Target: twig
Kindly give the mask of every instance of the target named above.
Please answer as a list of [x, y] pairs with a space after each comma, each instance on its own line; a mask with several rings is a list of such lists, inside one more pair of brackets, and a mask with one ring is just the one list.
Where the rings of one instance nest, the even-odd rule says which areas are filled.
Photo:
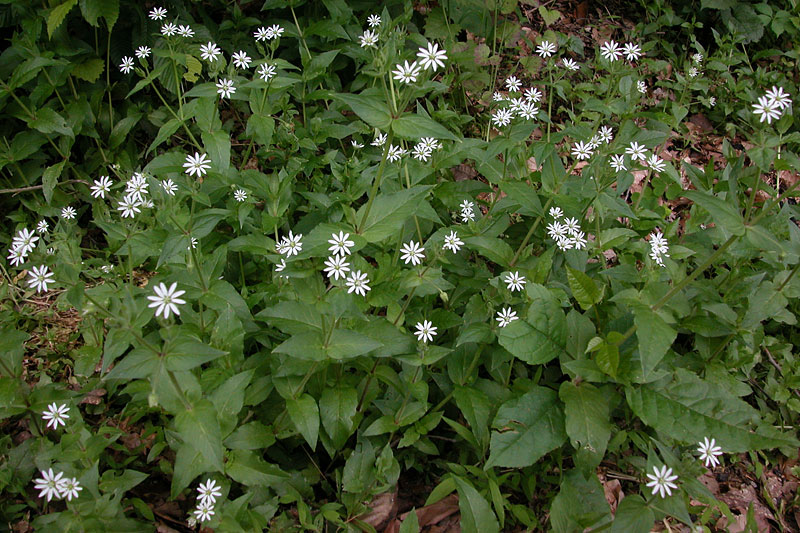
[[[35, 190], [42, 189], [44, 186], [44, 184], [30, 186], [17, 188], [4, 189], [0, 189], [0, 194], [13, 194]], [[56, 184], [77, 183], [81, 183], [87, 185], [89, 183], [81, 179], [72, 179], [59, 182]]]

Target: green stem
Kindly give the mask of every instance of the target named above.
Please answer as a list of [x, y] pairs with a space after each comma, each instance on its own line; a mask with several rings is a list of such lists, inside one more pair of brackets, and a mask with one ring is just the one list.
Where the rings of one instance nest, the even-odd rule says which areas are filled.
[[390, 130], [384, 145], [384, 150], [377, 174], [374, 180], [366, 206], [361, 220], [355, 232], [360, 234], [363, 229], [375, 198], [376, 197], [383, 177], [385, 166], [387, 161], [389, 148], [393, 139], [393, 132]]

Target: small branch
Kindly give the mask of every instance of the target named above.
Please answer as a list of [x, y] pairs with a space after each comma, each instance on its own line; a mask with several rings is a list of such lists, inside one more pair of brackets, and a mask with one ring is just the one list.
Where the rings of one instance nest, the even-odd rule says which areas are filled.
[[[16, 194], [22, 192], [24, 192], [41, 189], [44, 187], [41, 183], [40, 185], [36, 185], [18, 188], [0, 189], [0, 194]], [[79, 179], [72, 179], [59, 182], [55, 185], [61, 184], [74, 183], [80, 183], [84, 184], [88, 186], [89, 184], [85, 180]]]

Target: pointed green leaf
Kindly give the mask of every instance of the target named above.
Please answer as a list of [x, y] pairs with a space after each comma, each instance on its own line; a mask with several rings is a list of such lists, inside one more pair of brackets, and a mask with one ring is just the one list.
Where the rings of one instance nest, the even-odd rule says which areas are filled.
[[316, 402], [313, 397], [308, 394], [304, 394], [296, 399], [286, 399], [287, 410], [292, 421], [296, 428], [306, 440], [312, 450], [315, 449], [318, 437], [320, 421], [319, 410]]
[[419, 139], [423, 137], [432, 137], [438, 139], [444, 139], [456, 141], [459, 139], [446, 128], [430, 118], [416, 114], [410, 114], [395, 119], [392, 123], [392, 129], [397, 136], [409, 139]]
[[373, 96], [349, 94], [335, 94], [334, 98], [341, 101], [347, 105], [365, 122], [371, 126], [383, 130], [387, 130], [391, 123], [391, 116], [389, 112], [388, 106], [385, 101]]
[[559, 389], [559, 397], [564, 402], [565, 422], [566, 432], [576, 450], [585, 447], [592, 453], [603, 457], [611, 434], [609, 397], [589, 383], [581, 383], [577, 386], [571, 382], [563, 382]]
[[52, 38], [53, 33], [61, 24], [67, 15], [78, 2], [78, 0], [67, 0], [51, 10], [47, 20], [47, 25], [48, 37]]
[[726, 231], [732, 234], [742, 236], [745, 232], [745, 227], [742, 215], [738, 209], [728, 200], [724, 200], [707, 192], [696, 190], [688, 190], [683, 192], [684, 196], [709, 212], [716, 223]]
[[603, 284], [599, 290], [593, 279], [583, 272], [567, 267], [567, 276], [570, 288], [575, 298], [578, 302], [582, 309], [586, 310], [590, 308], [595, 304], [601, 302], [605, 286]]
[[223, 449], [219, 424], [215, 407], [209, 400], [200, 399], [192, 407], [175, 416], [175, 426], [185, 444], [193, 447], [203, 455], [204, 459], [210, 462], [214, 468], [221, 472], [223, 471]]
[[332, 442], [335, 449], [340, 449], [355, 430], [355, 423], [354, 419], [358, 402], [358, 395], [356, 389], [352, 387], [338, 386], [334, 388], [326, 388], [321, 395], [319, 402], [319, 408], [322, 425]]
[[658, 313], [651, 310], [648, 306], [636, 305], [633, 310], [637, 338], [639, 342], [639, 352], [642, 376], [643, 381], [649, 380], [653, 371], [668, 351], [677, 335], [677, 331], [665, 322]]
[[[372, 206], [360, 234], [370, 243], [378, 242], [396, 233], [405, 221], [417, 212], [423, 199], [431, 188], [431, 186], [415, 186], [409, 189], [405, 189], [392, 193], [379, 193]], [[357, 220], [361, 220], [366, 207], [366, 203], [357, 213]]]
[[488, 533], [499, 532], [500, 528], [496, 517], [484, 497], [467, 481], [458, 477], [454, 477], [457, 487], [459, 495], [459, 506], [461, 517], [461, 530], [465, 533]]
[[515, 321], [500, 330], [498, 337], [501, 346], [520, 359], [530, 364], [543, 364], [565, 353], [566, 339], [567, 335], [565, 315], [558, 302], [547, 289], [540, 285], [530, 284], [528, 292], [531, 297], [532, 303], [524, 320]]
[[350, 330], [336, 328], [331, 333], [326, 350], [328, 356], [334, 359], [340, 360], [353, 358], [367, 353], [383, 346], [384, 344], [366, 335]]

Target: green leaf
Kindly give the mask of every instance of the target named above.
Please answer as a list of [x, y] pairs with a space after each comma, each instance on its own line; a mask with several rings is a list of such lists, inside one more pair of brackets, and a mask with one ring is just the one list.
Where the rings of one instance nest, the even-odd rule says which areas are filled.
[[333, 447], [337, 450], [343, 446], [355, 429], [355, 418], [358, 401], [358, 395], [356, 389], [352, 387], [337, 386], [332, 388], [326, 388], [321, 395], [319, 402], [319, 411], [322, 425], [331, 440]]
[[714, 220], [723, 230], [732, 234], [742, 236], [745, 232], [745, 225], [741, 214], [738, 209], [727, 200], [723, 200], [706, 192], [698, 190], [688, 190], [683, 192], [684, 196], [709, 212]]
[[529, 284], [528, 292], [532, 299], [532, 303], [525, 319], [515, 321], [500, 330], [498, 336], [501, 346], [520, 359], [530, 364], [543, 364], [557, 357], [565, 352], [567, 333], [565, 316], [558, 302], [547, 289], [540, 285]]
[[545, 190], [553, 192], [557, 190], [558, 184], [566, 177], [566, 170], [564, 167], [560, 157], [556, 151], [552, 149], [549, 157], [545, 159], [542, 165], [541, 173], [542, 185], [544, 186]]
[[[369, 242], [378, 242], [397, 233], [399, 227], [419, 209], [422, 200], [432, 187], [419, 185], [392, 193], [380, 193], [374, 201], [360, 234]], [[366, 204], [359, 209], [356, 216], [357, 220], [362, 220]]]
[[652, 530], [655, 520], [655, 516], [653, 512], [641, 496], [635, 494], [633, 495], [628, 495], [620, 501], [616, 511], [614, 520], [609, 531], [611, 533], [648, 533]]
[[228, 456], [225, 466], [225, 474], [233, 480], [246, 486], [255, 487], [269, 487], [281, 482], [290, 477], [278, 467], [264, 461], [260, 456], [249, 450], [233, 450]]
[[55, 187], [62, 172], [64, 167], [65, 161], [62, 161], [45, 169], [42, 175], [43, 193], [45, 199], [45, 203], [50, 204], [51, 202]]
[[333, 98], [341, 101], [347, 105], [365, 122], [371, 126], [383, 130], [387, 130], [391, 124], [392, 120], [387, 104], [382, 100], [376, 97], [364, 95], [344, 94], [336, 94]]
[[565, 422], [566, 432], [576, 450], [586, 446], [590, 452], [602, 458], [605, 452], [611, 433], [609, 396], [587, 382], [576, 385], [571, 382], [563, 382], [559, 389], [559, 397], [564, 402]]
[[603, 488], [594, 472], [587, 480], [580, 471], [573, 469], [566, 473], [562, 480], [559, 493], [552, 502], [550, 517], [553, 530], [557, 533], [571, 533], [592, 530], [601, 530], [600, 525], [609, 522], [611, 518], [609, 505], [605, 498]]
[[97, 57], [76, 65], [72, 69], [72, 75], [90, 83], [94, 83], [100, 76], [103, 72], [105, 67], [105, 62]]
[[405, 518], [403, 519], [399, 529], [399, 533], [420, 533], [420, 527], [416, 511], [413, 507], [410, 512], [407, 513]]
[[560, 12], [554, 9], [550, 10], [545, 7], [540, 5], [538, 9], [539, 13], [542, 17], [543, 21], [545, 22], [546, 26], [549, 26], [556, 22], [561, 16]]
[[353, 358], [367, 353], [383, 346], [383, 343], [365, 335], [351, 330], [339, 329], [334, 329], [331, 333], [327, 346], [327, 355], [334, 359], [340, 360]]
[[469, 248], [474, 250], [496, 264], [506, 267], [509, 265], [514, 255], [514, 252], [506, 241], [498, 238], [480, 235], [471, 237], [465, 237], [464, 241]]
[[323, 345], [323, 340], [321, 332], [303, 332], [292, 336], [288, 339], [273, 349], [273, 353], [283, 353], [298, 359], [317, 361], [321, 361], [326, 359], [327, 355]]
[[602, 300], [605, 286], [603, 284], [599, 290], [593, 279], [583, 272], [567, 267], [567, 276], [570, 288], [574, 297], [578, 302], [582, 309], [586, 310]]
[[461, 516], [461, 530], [465, 533], [486, 533], [499, 532], [500, 528], [496, 517], [492, 511], [487, 501], [481, 495], [468, 481], [454, 475], [454, 477], [459, 495], [459, 508]]
[[186, 371], [218, 358], [227, 354], [227, 352], [220, 350], [187, 335], [183, 335], [167, 345], [166, 354], [164, 358], [166, 368], [171, 371]]
[[395, 134], [400, 137], [410, 139], [419, 139], [423, 137], [433, 137], [439, 139], [445, 139], [459, 141], [457, 137], [443, 126], [436, 122], [430, 118], [416, 114], [410, 114], [398, 118], [393, 121], [391, 127]]
[[485, 467], [505, 467], [518, 468], [532, 465], [545, 454], [563, 444], [567, 437], [564, 425], [564, 414], [555, 392], [543, 387], [533, 387], [529, 392], [518, 398], [509, 401], [501, 405], [492, 424], [496, 431], [492, 432], [490, 444], [490, 455]]
[[231, 145], [230, 134], [223, 130], [217, 130], [212, 133], [204, 132], [201, 133], [202, 140], [210, 158], [218, 170], [223, 171], [227, 170], [230, 166], [230, 155]]
[[230, 419], [235, 424], [244, 402], [245, 390], [253, 376], [254, 370], [251, 369], [234, 375], [229, 378], [212, 393], [209, 398], [216, 408], [220, 420]]
[[51, 10], [47, 20], [47, 25], [48, 37], [51, 38], [53, 33], [61, 24], [69, 12], [78, 2], [78, 0], [66, 0], [65, 2], [55, 7]]
[[148, 155], [163, 143], [171, 138], [176, 131], [180, 128], [183, 122], [176, 118], [172, 118], [163, 124], [159, 129], [155, 138], [151, 143], [148, 148], [145, 155]]
[[785, 435], [763, 425], [754, 430], [759, 421], [759, 413], [750, 405], [733, 395], [729, 389], [722, 384], [703, 380], [690, 371], [678, 368], [672, 376], [650, 384], [627, 387], [626, 394], [628, 403], [635, 414], [646, 424], [656, 429], [661, 433], [686, 444], [693, 444], [700, 441], [705, 437], [713, 437], [726, 453], [740, 453], [754, 450], [781, 447], [798, 447], [798, 442], [792, 435]]
[[245, 450], [262, 450], [267, 448], [275, 442], [275, 438], [274, 431], [270, 428], [262, 423], [257, 421], [253, 421], [240, 426], [224, 440], [224, 445], [229, 449], [234, 450], [238, 449]]
[[651, 310], [648, 306], [637, 305], [633, 307], [634, 317], [634, 323], [636, 327], [636, 335], [639, 342], [639, 353], [642, 376], [642, 380], [646, 382], [651, 378], [651, 374], [670, 348], [677, 335], [677, 331], [665, 322], [658, 313]]
[[313, 305], [305, 304], [295, 301], [282, 301], [271, 307], [266, 308], [257, 314], [256, 318], [264, 320], [274, 327], [284, 332], [292, 335], [301, 334], [312, 328], [317, 331], [322, 332], [322, 316]]
[[[26, 333], [10, 328], [4, 327], [0, 329], [0, 361], [4, 362], [0, 368], [0, 374], [10, 377], [18, 377], [22, 371], [22, 363], [25, 347], [24, 343], [31, 337]], [[7, 371], [10, 371], [12, 375], [7, 375]]]
[[485, 449], [489, 442], [489, 417], [491, 409], [491, 403], [487, 395], [483, 392], [475, 388], [457, 386], [453, 392], [453, 396], [459, 409], [468, 423], [477, 442]]
[[187, 68], [187, 72], [184, 73], [183, 78], [190, 82], [195, 83], [199, 78], [199, 76], [202, 72], [202, 63], [195, 57], [190, 54], [185, 54], [185, 64]]
[[139, 121], [143, 115], [140, 113], [131, 113], [130, 115], [115, 123], [113, 128], [109, 137], [109, 146], [111, 149], [115, 149], [121, 145], [126, 138], [130, 131]]
[[530, 216], [544, 216], [544, 213], [541, 202], [533, 186], [524, 182], [503, 182], [500, 187], [508, 196], [511, 200], [520, 206], [519, 213]]
[[302, 394], [298, 399], [286, 399], [286, 405], [290, 418], [298, 431], [299, 431], [313, 451], [316, 446], [319, 432], [320, 420], [319, 410], [316, 402], [313, 397], [308, 394]]
[[275, 126], [275, 121], [272, 117], [259, 114], [260, 113], [253, 113], [249, 118], [247, 123], [246, 134], [248, 136], [252, 136], [257, 143], [263, 146], [268, 146], [271, 144]]
[[69, 128], [67, 123], [63, 116], [50, 108], [44, 107], [35, 112], [35, 117], [28, 122], [28, 126], [41, 132], [46, 134], [53, 133], [60, 133], [71, 137], [74, 136], [73, 130]]
[[99, 17], [103, 17], [106, 21], [109, 31], [113, 28], [118, 18], [119, 12], [119, 0], [80, 0], [80, 6], [84, 19], [91, 25], [96, 27], [99, 26], [97, 21]]
[[190, 446], [199, 452], [219, 471], [223, 472], [223, 451], [220, 428], [215, 407], [209, 400], [201, 399], [188, 409], [178, 414], [175, 418], [175, 426], [185, 444]]

